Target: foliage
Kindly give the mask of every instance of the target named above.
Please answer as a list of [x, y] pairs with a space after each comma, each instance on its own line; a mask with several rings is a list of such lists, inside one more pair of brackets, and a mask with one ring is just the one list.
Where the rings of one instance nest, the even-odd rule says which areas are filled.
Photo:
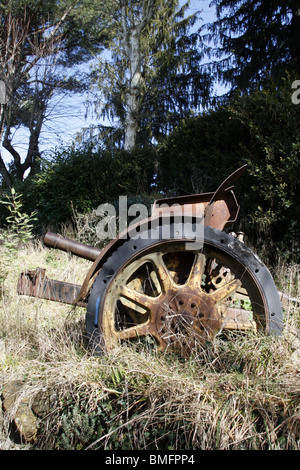
[[0, 204], [5, 206], [9, 213], [6, 218], [6, 228], [0, 232], [0, 250], [1, 254], [0, 269], [0, 281], [2, 282], [6, 279], [12, 259], [16, 256], [17, 251], [20, 245], [28, 243], [33, 237], [33, 225], [36, 218], [36, 212], [34, 212], [29, 215], [20, 211], [22, 211], [22, 194], [16, 194], [15, 189], [11, 187], [11, 194], [6, 196], [2, 199], [0, 199]]
[[[130, 1], [116, 1], [117, 11], [111, 16], [110, 37], [108, 44], [109, 54], [103, 54], [95, 64], [92, 76], [92, 83], [96, 98], [92, 103], [98, 116], [118, 120], [125, 139], [124, 148], [130, 151], [135, 144], [142, 148], [154, 139], [166, 134], [181, 119], [208, 99], [211, 82], [211, 76], [201, 62], [204, 56], [199, 34], [190, 32], [198, 17], [198, 12], [185, 16], [189, 2], [180, 5], [178, 0], [166, 2], [159, 0]], [[131, 144], [127, 145], [128, 134], [133, 136]]]
[[69, 13], [65, 18], [61, 26], [64, 42], [59, 61], [60, 64], [68, 68], [72, 67], [74, 72], [73, 77], [79, 72], [74, 66], [82, 63], [86, 63], [104, 48], [109, 38], [109, 26], [115, 10], [115, 0], [83, 0], [79, 1], [69, 0], [60, 0], [56, 2], [56, 13], [58, 17], [62, 15], [67, 8]]
[[229, 109], [220, 106], [216, 109], [205, 112], [198, 116], [184, 119], [176, 129], [158, 146], [158, 187], [165, 192], [178, 195], [212, 191], [216, 189], [230, 170], [241, 164], [240, 145], [244, 138], [240, 124], [230, 118]]
[[291, 80], [288, 75], [278, 87], [272, 83], [263, 90], [254, 92], [249, 96], [243, 96], [235, 101], [229, 108], [233, 119], [237, 119], [243, 124], [243, 130], [249, 137], [249, 143], [243, 143], [241, 149], [244, 157], [249, 166], [249, 179], [243, 183], [245, 194], [248, 188], [249, 193], [246, 197], [246, 210], [245, 214], [248, 220], [244, 222], [246, 229], [255, 230], [259, 237], [260, 233], [268, 239], [269, 249], [272, 242], [290, 252], [290, 256], [298, 260], [300, 252], [300, 201], [299, 192], [300, 170], [299, 162], [300, 154], [300, 107], [291, 102]]
[[297, 259], [299, 247], [299, 206], [299, 138], [300, 106], [293, 104], [291, 100], [292, 91], [290, 77], [282, 81], [280, 88], [272, 83], [262, 91], [258, 90], [249, 95], [236, 95], [229, 105], [220, 106], [215, 110], [184, 121], [159, 147], [158, 156], [159, 165], [158, 178], [159, 188], [178, 194], [216, 190], [219, 184], [233, 171], [244, 163], [248, 163], [248, 174], [237, 183], [237, 196], [241, 207], [240, 220], [252, 243], [256, 245], [259, 238], [266, 239], [266, 249], [276, 258], [276, 252], [270, 250], [270, 243], [274, 242], [277, 247], [293, 248], [290, 254]]
[[53, 226], [57, 224], [66, 222], [71, 219], [74, 212], [85, 213], [97, 208], [100, 204], [117, 200], [120, 195], [136, 195], [150, 192], [153, 181], [154, 155], [150, 150], [146, 151], [138, 150], [130, 154], [124, 151], [108, 151], [86, 145], [79, 148], [70, 148], [57, 153], [51, 161], [44, 161], [41, 171], [33, 179], [24, 181], [23, 191], [26, 196], [26, 209], [36, 208], [40, 225]]
[[216, 56], [215, 67], [219, 77], [226, 83], [231, 85], [233, 90], [248, 90], [263, 87], [270, 78], [278, 83], [287, 71], [299, 77], [300, 69], [300, 18], [299, 3], [294, 0], [274, 0], [270, 2], [258, 0], [215, 0], [211, 2], [216, 6], [217, 19], [210, 26], [210, 38], [215, 44], [216, 48], [215, 52]]
[[[54, 107], [51, 106], [54, 93], [66, 94], [72, 92], [81, 92], [86, 85], [83, 75], [75, 66], [91, 58], [92, 54], [100, 50], [105, 37], [103, 24], [99, 21], [91, 28], [95, 14], [100, 17], [102, 12], [109, 8], [110, 2], [76, 2], [69, 0], [38, 2], [30, 0], [4, 0], [0, 5], [1, 32], [0, 37], [0, 60], [1, 72], [0, 79], [5, 83], [6, 99], [4, 103], [0, 103], [0, 139], [3, 146], [9, 153], [12, 161], [9, 167], [0, 155], [0, 172], [4, 186], [9, 187], [24, 179], [26, 172], [32, 176], [39, 170], [40, 150], [40, 137], [45, 121], [49, 120]], [[26, 154], [24, 159], [16, 143], [20, 132]], [[29, 137], [24, 145], [24, 134]], [[92, 3], [94, 7], [86, 14]]]

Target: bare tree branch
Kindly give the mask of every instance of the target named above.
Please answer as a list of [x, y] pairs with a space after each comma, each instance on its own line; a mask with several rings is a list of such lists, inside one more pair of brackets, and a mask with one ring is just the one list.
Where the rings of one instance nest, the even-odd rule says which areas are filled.
[[[57, 22], [51, 26], [49, 18], [43, 20], [38, 28], [31, 24], [32, 19], [25, 7], [22, 15], [14, 16], [11, 8], [4, 20], [4, 24], [0, 32], [0, 68], [2, 72], [0, 79], [5, 82], [8, 101], [1, 106], [0, 127], [0, 138], [3, 146], [12, 156], [18, 179], [23, 179], [25, 171], [30, 168], [34, 171], [39, 154], [39, 138], [45, 116], [47, 105], [54, 89], [57, 85], [57, 80], [53, 80], [53, 75], [51, 71], [56, 62], [56, 58], [61, 49], [62, 37], [61, 27], [67, 16], [78, 2], [78, 0], [74, 0], [70, 6], [65, 10]], [[14, 147], [11, 138], [11, 131], [22, 114], [28, 114], [28, 123], [23, 122], [28, 128], [30, 134], [28, 152], [23, 164], [19, 153]], [[45, 67], [44, 76], [41, 80], [37, 73], [34, 79], [31, 73], [43, 58], [49, 58], [49, 63]], [[6, 185], [10, 185], [12, 181], [3, 159], [0, 154], [0, 172]], [[27, 98], [27, 105], [22, 104], [22, 95], [25, 84], [27, 88], [26, 93], [31, 92], [32, 96]], [[32, 89], [28, 88], [31, 84], [36, 86]], [[32, 107], [27, 109], [28, 105]]]

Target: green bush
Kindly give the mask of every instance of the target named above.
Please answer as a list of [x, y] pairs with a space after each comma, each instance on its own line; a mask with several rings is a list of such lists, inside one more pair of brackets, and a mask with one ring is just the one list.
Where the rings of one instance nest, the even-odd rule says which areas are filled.
[[18, 249], [21, 245], [26, 243], [33, 238], [33, 228], [35, 220], [35, 212], [29, 215], [23, 212], [22, 200], [22, 194], [17, 194], [14, 188], [11, 188], [10, 195], [5, 195], [0, 201], [0, 205], [3, 210], [4, 207], [9, 215], [6, 215], [5, 228], [0, 233], [0, 252], [1, 256], [0, 261], [0, 282], [2, 283], [6, 278], [13, 260], [16, 256]]
[[[271, 83], [268, 88], [240, 98], [230, 108], [232, 118], [240, 121], [249, 140], [244, 143], [241, 149], [245, 160], [249, 166], [247, 178], [242, 181], [245, 203], [244, 222], [245, 230], [257, 233], [254, 242], [259, 241], [265, 252], [272, 253], [272, 246], [282, 251], [289, 251], [295, 261], [299, 259], [300, 251], [300, 196], [299, 192], [300, 172], [299, 160], [300, 154], [300, 106], [292, 103], [291, 96], [291, 81], [287, 78], [280, 88]], [[267, 238], [267, 243], [262, 242], [263, 237]]]
[[300, 151], [300, 105], [293, 104], [291, 99], [292, 93], [291, 82], [287, 76], [280, 87], [271, 84], [267, 88], [254, 92], [250, 95], [237, 96], [226, 105], [221, 106], [217, 109], [186, 120], [158, 148], [158, 188], [177, 194], [214, 191], [229, 174], [243, 164], [248, 163], [248, 171], [236, 185], [235, 191], [241, 208], [239, 219], [240, 224], [237, 228], [245, 231], [251, 244], [260, 246], [261, 251], [272, 261], [280, 251], [289, 251], [294, 260], [299, 259], [300, 251], [300, 193], [299, 189], [300, 173], [299, 159]]
[[85, 213], [97, 208], [99, 204], [116, 200], [121, 195], [135, 195], [150, 192], [153, 179], [154, 158], [152, 153], [147, 151], [137, 151], [129, 154], [123, 151], [107, 151], [96, 149], [92, 146], [84, 146], [78, 149], [70, 148], [56, 153], [50, 161], [44, 161], [40, 172], [33, 178], [24, 182], [24, 193], [26, 197], [26, 208], [32, 210], [37, 210], [40, 225], [51, 226], [63, 223], [71, 219], [74, 211], [81, 213]]
[[243, 163], [240, 152], [240, 146], [244, 139], [241, 123], [231, 120], [229, 110], [225, 107], [220, 107], [215, 110], [211, 110], [200, 115], [183, 120], [178, 128], [158, 146], [158, 188], [169, 193], [178, 195], [214, 191], [229, 173]]

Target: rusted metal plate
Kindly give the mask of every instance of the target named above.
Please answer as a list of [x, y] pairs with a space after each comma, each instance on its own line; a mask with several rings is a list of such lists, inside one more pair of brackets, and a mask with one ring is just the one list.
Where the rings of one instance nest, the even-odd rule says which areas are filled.
[[237, 203], [234, 193], [229, 188], [227, 192], [223, 193], [222, 198], [209, 202], [213, 199], [214, 193], [205, 193], [196, 195], [175, 197], [173, 198], [155, 200], [155, 204], [154, 202], [151, 218], [162, 217], [170, 215], [180, 217], [183, 221], [185, 217], [195, 217], [200, 219], [204, 216], [204, 224], [222, 230], [227, 224], [231, 224], [236, 220], [239, 210], [239, 206]]
[[215, 201], [223, 197], [224, 194], [232, 187], [233, 183], [239, 179], [245, 171], [248, 166], [247, 164], [246, 164], [241, 167], [233, 172], [230, 176], [228, 176], [218, 188], [213, 195], [210, 201], [210, 205], [211, 204]]
[[235, 330], [251, 330], [256, 331], [257, 327], [256, 322], [254, 321], [252, 312], [240, 308], [230, 307], [226, 309], [225, 314], [223, 320], [223, 328]]
[[38, 268], [33, 271], [28, 271], [21, 273], [18, 280], [17, 291], [18, 295], [26, 295], [73, 305], [86, 306], [86, 303], [82, 301], [77, 301], [81, 289], [81, 285], [74, 284], [55, 280], [47, 279], [45, 272], [46, 270], [42, 268]]

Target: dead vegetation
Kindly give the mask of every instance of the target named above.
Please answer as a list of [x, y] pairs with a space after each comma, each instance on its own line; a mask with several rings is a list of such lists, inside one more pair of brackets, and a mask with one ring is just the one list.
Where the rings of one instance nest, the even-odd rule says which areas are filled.
[[[0, 449], [13, 449], [17, 445], [26, 449], [167, 449], [172, 450], [193, 449], [300, 449], [300, 409], [299, 405], [300, 339], [299, 335], [300, 309], [296, 302], [286, 301], [284, 308], [285, 329], [282, 337], [267, 337], [259, 333], [237, 334], [232, 333], [226, 337], [217, 337], [214, 343], [198, 349], [188, 360], [174, 355], [155, 353], [146, 347], [122, 347], [106, 356], [94, 357], [87, 351], [85, 336], [85, 310], [80, 308], [75, 309], [53, 302], [16, 296], [16, 283], [18, 275], [22, 270], [46, 266], [49, 277], [76, 283], [82, 282], [90, 263], [57, 251], [45, 249], [39, 242], [31, 242], [17, 251], [17, 256], [10, 260], [10, 269], [3, 283], [0, 304], [0, 383], [3, 407], [5, 398], [13, 396], [12, 406], [4, 408], [0, 422]], [[299, 265], [287, 266], [281, 265], [275, 274], [279, 287], [288, 297], [299, 298]], [[18, 445], [14, 428], [21, 404], [27, 414], [33, 414], [36, 432], [29, 440], [18, 427]], [[14, 392], [7, 392], [7, 384], [15, 384]]]

